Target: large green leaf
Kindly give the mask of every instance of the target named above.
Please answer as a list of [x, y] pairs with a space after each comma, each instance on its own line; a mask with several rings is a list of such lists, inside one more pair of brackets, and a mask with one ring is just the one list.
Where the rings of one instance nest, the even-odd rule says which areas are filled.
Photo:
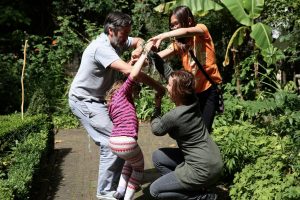
[[203, 12], [207, 12], [211, 10], [213, 10], [217, 11], [222, 9], [223, 7], [215, 2], [211, 0], [177, 0], [177, 5], [183, 5], [188, 6], [195, 15], [199, 15], [201, 16]]
[[229, 63], [229, 51], [232, 46], [238, 46], [242, 44], [243, 43], [247, 28], [248, 30], [249, 28], [245, 26], [241, 26], [243, 27], [238, 28], [232, 36], [228, 44], [225, 56], [223, 63], [223, 65], [224, 67], [228, 65]]
[[172, 1], [165, 3], [161, 4], [153, 9], [159, 12], [168, 13], [177, 6], [184, 5], [189, 7], [194, 15], [202, 16], [206, 14], [208, 11], [213, 10], [217, 11], [222, 9], [223, 7], [215, 2], [211, 0], [175, 0], [177, 1]]
[[168, 13], [175, 7], [176, 3], [176, 1], [171, 1], [169, 2], [160, 4], [154, 8], [155, 11], [160, 12], [167, 14]]
[[252, 20], [260, 16], [262, 9], [263, 11], [264, 4], [264, 0], [244, 0], [244, 8], [246, 9], [249, 14], [249, 16]]
[[[226, 7], [237, 21], [242, 24], [246, 26], [251, 26], [253, 22], [252, 21], [250, 17], [246, 12], [242, 0], [221, 0], [221, 1]], [[254, 0], [250, 0], [248, 1], [252, 1]]]
[[256, 46], [260, 48], [260, 49], [264, 49], [269, 48], [272, 44], [271, 33], [271, 29], [269, 26], [262, 23], [257, 23], [252, 26], [251, 25], [251, 30], [252, 30], [250, 35], [255, 41]]
[[278, 49], [272, 45], [270, 47], [262, 50], [262, 53], [264, 61], [265, 61], [268, 65], [275, 64], [280, 60], [284, 59], [285, 57], [285, 56], [282, 51]]

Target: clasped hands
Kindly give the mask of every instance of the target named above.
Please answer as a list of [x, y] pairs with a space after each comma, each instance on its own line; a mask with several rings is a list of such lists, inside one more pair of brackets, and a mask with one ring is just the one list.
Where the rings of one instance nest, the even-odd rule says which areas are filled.
[[163, 38], [160, 33], [159, 35], [155, 36], [151, 38], [145, 43], [142, 44], [134, 50], [132, 51], [131, 56], [130, 64], [134, 64], [138, 59], [141, 55], [143, 53], [147, 53], [151, 50], [157, 52], [161, 43], [163, 39]]

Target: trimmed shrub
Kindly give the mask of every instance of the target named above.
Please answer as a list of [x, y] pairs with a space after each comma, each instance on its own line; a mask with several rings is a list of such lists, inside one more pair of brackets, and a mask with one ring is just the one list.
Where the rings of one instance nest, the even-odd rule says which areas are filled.
[[[22, 117], [18, 114], [7, 116], [1, 116], [0, 118], [4, 119], [4, 123], [0, 125], [0, 138], [2, 150], [0, 168], [0, 199], [4, 200], [21, 199], [29, 199], [30, 191], [33, 180], [34, 174], [38, 173], [40, 166], [41, 160], [45, 159], [54, 148], [53, 125], [49, 121], [48, 117], [44, 115], [26, 116], [24, 121], [20, 120]], [[10, 143], [2, 142], [9, 138]]]

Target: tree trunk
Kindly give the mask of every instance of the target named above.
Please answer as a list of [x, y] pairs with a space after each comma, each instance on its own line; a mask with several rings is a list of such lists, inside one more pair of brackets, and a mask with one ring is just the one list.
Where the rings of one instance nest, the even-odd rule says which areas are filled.
[[236, 56], [237, 58], [237, 54], [238, 50], [234, 48], [231, 49], [233, 56], [233, 63], [235, 71], [236, 82], [237, 96], [242, 99], [243, 99], [243, 96], [241, 91], [241, 87], [240, 72], [238, 62]]
[[258, 76], [259, 70], [259, 65], [257, 61], [254, 63], [254, 70], [255, 80], [256, 90], [256, 94], [257, 96], [260, 92], [260, 86], [261, 88], [259, 78]]

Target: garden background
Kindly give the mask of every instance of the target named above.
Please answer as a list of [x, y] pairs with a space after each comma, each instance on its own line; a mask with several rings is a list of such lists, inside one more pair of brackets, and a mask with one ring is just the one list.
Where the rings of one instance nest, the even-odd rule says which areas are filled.
[[[145, 39], [168, 30], [168, 12], [175, 6], [180, 4], [189, 5], [196, 17], [196, 21], [207, 25], [214, 41], [219, 68], [222, 74], [225, 103], [225, 112], [215, 118], [212, 136], [221, 149], [225, 167], [221, 181], [229, 190], [231, 199], [300, 199], [300, 96], [300, 61], [299, 57], [300, 29], [300, 0], [181, 0], [173, 1], [151, 0], [117, 0], [113, 1], [79, 0], [43, 0], [17, 0], [13, 1], [3, 0], [0, 5], [0, 90], [0, 158], [0, 199], [25, 199], [30, 194], [30, 186], [42, 159], [51, 153], [53, 141], [53, 130], [78, 127], [79, 123], [70, 112], [67, 101], [68, 88], [79, 66], [82, 53], [89, 42], [102, 32], [104, 19], [110, 11], [118, 10], [130, 14], [134, 21], [131, 35], [141, 37]], [[144, 85], [141, 97], [137, 104], [138, 116], [141, 121], [148, 121], [153, 111], [154, 94], [151, 89]], [[163, 113], [174, 106], [166, 95], [163, 99]], [[151, 65], [144, 70], [158, 80], [162, 80]], [[180, 62], [176, 59], [168, 60], [175, 68], [180, 66]], [[124, 55], [124, 59], [129, 59], [130, 52]], [[165, 47], [169, 41], [161, 45]], [[34, 155], [33, 148], [37, 151]], [[29, 152], [25, 156], [24, 151]]]

